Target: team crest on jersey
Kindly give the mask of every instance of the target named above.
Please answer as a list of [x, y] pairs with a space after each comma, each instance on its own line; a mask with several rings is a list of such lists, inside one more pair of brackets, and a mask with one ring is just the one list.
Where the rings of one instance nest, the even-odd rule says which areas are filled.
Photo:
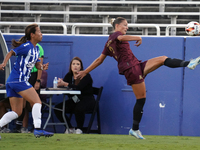
[[29, 61], [26, 66], [27, 66], [27, 67], [32, 69], [34, 66], [38, 58], [38, 54], [30, 49], [28, 53], [29, 58], [30, 56]]

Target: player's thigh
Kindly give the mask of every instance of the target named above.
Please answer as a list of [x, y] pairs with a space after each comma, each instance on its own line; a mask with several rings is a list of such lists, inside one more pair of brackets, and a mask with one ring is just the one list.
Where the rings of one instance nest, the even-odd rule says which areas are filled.
[[9, 98], [10, 104], [12, 111], [15, 111], [18, 115], [19, 117], [21, 115], [23, 108], [23, 98], [15, 97], [11, 97]]
[[32, 87], [28, 89], [20, 92], [17, 94], [19, 94], [32, 105], [35, 103], [41, 103], [41, 101], [37, 93], [33, 87]]
[[155, 70], [161, 66], [164, 65], [164, 61], [166, 60], [167, 56], [158, 56], [160, 57], [156, 57], [148, 60], [145, 66], [144, 71], [144, 76], [145, 76], [149, 73]]
[[146, 89], [145, 82], [140, 82], [142, 83], [134, 84], [131, 85], [136, 98], [137, 99], [146, 98]]

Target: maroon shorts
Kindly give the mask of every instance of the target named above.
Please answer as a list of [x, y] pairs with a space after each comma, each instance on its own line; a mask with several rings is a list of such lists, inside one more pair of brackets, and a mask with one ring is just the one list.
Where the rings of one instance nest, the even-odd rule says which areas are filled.
[[145, 62], [141, 62], [141, 63], [126, 70], [124, 72], [125, 77], [127, 81], [127, 85], [137, 84], [143, 82], [145, 77], [143, 74], [145, 66], [147, 62], [148, 61], [143, 61]]

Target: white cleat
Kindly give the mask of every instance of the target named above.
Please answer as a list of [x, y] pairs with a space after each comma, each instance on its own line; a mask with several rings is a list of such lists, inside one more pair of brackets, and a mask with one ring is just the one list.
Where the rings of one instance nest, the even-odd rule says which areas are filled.
[[139, 131], [141, 130], [134, 130], [130, 129], [129, 131], [129, 135], [133, 136], [138, 139], [146, 139], [141, 135], [143, 134]]
[[196, 69], [195, 68], [199, 63], [200, 65], [200, 57], [195, 58], [197, 59], [192, 59], [187, 66], [188, 68], [194, 70], [192, 69]]
[[75, 133], [75, 128], [68, 128], [70, 129], [66, 129], [65, 134], [71, 134]]
[[80, 129], [76, 129], [75, 132], [75, 134], [82, 134], [84, 132]]

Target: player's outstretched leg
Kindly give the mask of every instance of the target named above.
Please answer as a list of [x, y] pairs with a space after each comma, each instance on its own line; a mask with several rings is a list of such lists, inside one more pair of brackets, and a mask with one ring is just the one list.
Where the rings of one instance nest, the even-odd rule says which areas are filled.
[[141, 130], [134, 130], [130, 129], [129, 131], [129, 135], [133, 136], [138, 139], [146, 139], [141, 135], [143, 134], [139, 131]]
[[198, 57], [196, 58], [191, 60], [188, 65], [187, 67], [190, 69], [193, 69], [191, 70], [195, 69], [195, 68], [199, 63], [200, 65], [200, 57]]
[[38, 138], [41, 136], [50, 137], [54, 135], [54, 133], [45, 131], [46, 130], [39, 130], [35, 129], [34, 131], [34, 135], [37, 139]]

